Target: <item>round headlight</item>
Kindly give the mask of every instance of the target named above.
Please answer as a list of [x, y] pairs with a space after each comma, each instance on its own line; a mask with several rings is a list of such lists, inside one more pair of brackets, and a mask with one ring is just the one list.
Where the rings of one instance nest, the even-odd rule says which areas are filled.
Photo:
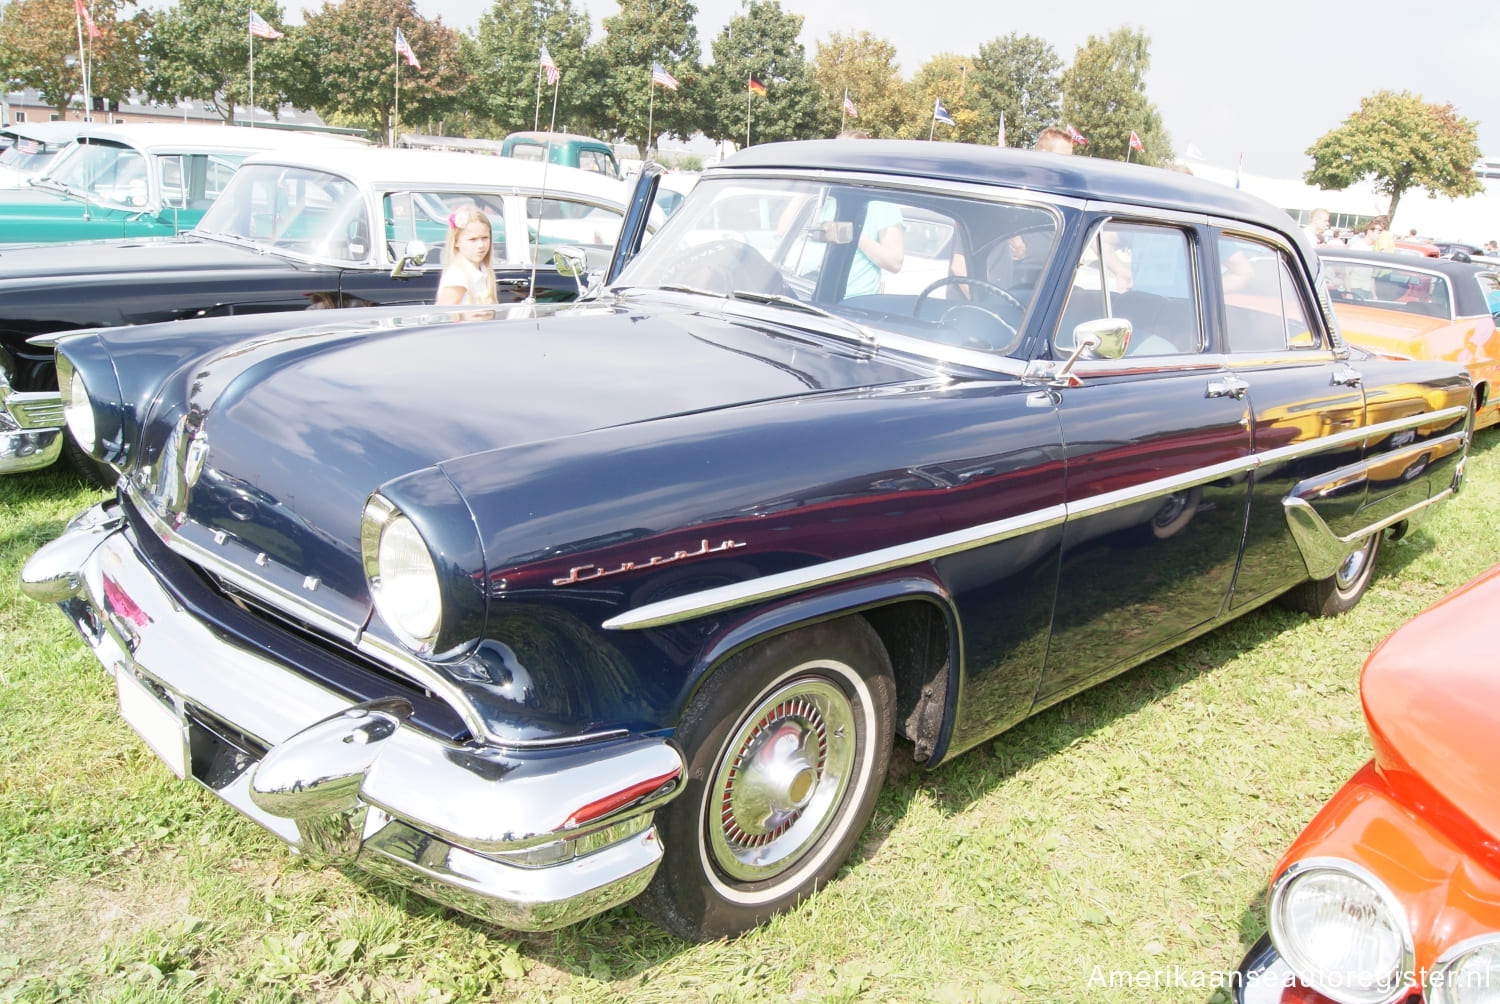
[[74, 439], [84, 451], [91, 454], [95, 451], [97, 438], [94, 410], [81, 374], [76, 369], [71, 372], [62, 393], [65, 422]]
[[1429, 975], [1426, 998], [1430, 1004], [1494, 1004], [1500, 1000], [1500, 937], [1492, 934], [1468, 940], [1444, 952]]
[[1341, 1004], [1388, 1004], [1402, 997], [1412, 982], [1413, 948], [1403, 909], [1380, 881], [1358, 866], [1339, 859], [1310, 859], [1293, 864], [1278, 880], [1272, 892], [1269, 911], [1272, 940], [1300, 981]]
[[419, 653], [429, 652], [438, 635], [442, 620], [442, 597], [436, 568], [427, 544], [409, 519], [377, 495], [366, 505], [362, 535], [366, 572], [377, 611], [403, 643]]

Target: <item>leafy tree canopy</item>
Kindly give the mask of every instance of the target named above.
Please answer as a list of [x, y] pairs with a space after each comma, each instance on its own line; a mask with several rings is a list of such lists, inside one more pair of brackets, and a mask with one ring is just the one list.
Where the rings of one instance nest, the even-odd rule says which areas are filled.
[[[66, 0], [11, 0], [0, 20], [0, 68], [10, 86], [35, 88], [46, 103], [63, 116], [73, 96], [82, 94], [82, 72], [77, 64], [79, 35], [74, 5]], [[135, 11], [135, 0], [94, 0], [88, 7], [101, 36], [93, 39], [84, 31], [85, 58], [90, 68], [89, 96], [119, 101], [142, 82], [142, 68], [139, 56], [143, 38], [151, 22], [149, 13]]]
[[1432, 199], [1441, 194], [1453, 198], [1476, 195], [1483, 190], [1472, 168], [1480, 157], [1475, 123], [1460, 116], [1451, 104], [1426, 103], [1419, 95], [1385, 90], [1363, 98], [1359, 108], [1338, 127], [1323, 135], [1306, 151], [1315, 164], [1304, 176], [1305, 181], [1325, 189], [1342, 189], [1366, 178], [1372, 179], [1377, 192], [1390, 198], [1386, 215], [1394, 218], [1401, 197], [1412, 188], [1426, 189]]
[[[813, 74], [819, 96], [820, 136], [835, 136], [842, 126], [860, 129], [875, 137], [896, 137], [918, 117], [926, 124], [925, 112], [917, 108], [901, 78], [894, 45], [888, 41], [863, 31], [848, 35], [835, 32], [817, 45]], [[858, 113], [858, 118], [845, 121], [842, 114], [843, 96], [846, 89]]]
[[486, 131], [497, 137], [514, 131], [548, 127], [552, 119], [553, 92], [541, 70], [540, 51], [544, 45], [562, 74], [556, 91], [558, 128], [591, 129], [591, 97], [598, 88], [589, 78], [596, 70], [596, 62], [587, 57], [588, 39], [591, 28], [587, 11], [576, 8], [570, 0], [495, 0], [481, 16], [473, 42], [473, 57], [467, 61], [474, 71], [473, 98], [465, 103], [475, 116], [493, 123]]
[[[910, 108], [914, 111], [924, 109], [905, 123], [898, 135], [908, 138], [995, 144], [996, 128], [984, 122], [984, 114], [974, 103], [979, 94], [968, 79], [971, 58], [945, 52], [934, 56], [921, 67], [908, 87]], [[954, 122], [953, 126], [935, 121], [932, 114], [939, 99]]]
[[1170, 149], [1170, 138], [1163, 126], [1159, 110], [1145, 95], [1144, 79], [1150, 65], [1149, 38], [1143, 30], [1120, 27], [1104, 38], [1090, 35], [1085, 44], [1078, 49], [1073, 63], [1063, 74], [1062, 120], [1080, 130], [1088, 139], [1087, 145], [1077, 147], [1075, 152], [1089, 156], [1126, 161], [1130, 134], [1135, 130], [1145, 147], [1145, 152], [1131, 154], [1129, 160], [1155, 164], [1162, 162]]
[[1049, 43], [1035, 36], [1012, 33], [981, 44], [970, 71], [974, 108], [986, 124], [992, 123], [997, 135], [1000, 119], [1004, 116], [1006, 146], [1031, 148], [1042, 129], [1059, 121], [1062, 61]]
[[[705, 93], [695, 21], [697, 6], [689, 0], [621, 0], [619, 13], [601, 20], [605, 35], [597, 47], [603, 68], [597, 110], [601, 127], [610, 137], [626, 139], [645, 151], [654, 146], [656, 136], [665, 132], [683, 140], [707, 124], [703, 110]], [[658, 63], [679, 82], [676, 92], [652, 83], [652, 63]]]
[[[421, 123], [453, 113], [472, 78], [460, 55], [460, 35], [443, 25], [440, 18], [428, 20], [417, 14], [415, 0], [326, 0], [318, 12], [305, 11], [305, 25], [287, 36], [289, 67], [287, 86], [289, 99], [299, 107], [311, 107], [327, 120], [339, 115], [339, 120], [369, 128], [376, 137], [404, 129], [398, 122]], [[421, 65], [415, 68], [395, 53], [395, 32], [399, 26]]]
[[[173, 104], [185, 99], [198, 100], [228, 123], [233, 123], [236, 107], [247, 107], [251, 101], [250, 46], [247, 11], [231, 17], [222, 0], [179, 0], [156, 16], [145, 46], [145, 55], [153, 70], [144, 87], [147, 98]], [[275, 110], [286, 101], [287, 58], [284, 40], [254, 40], [254, 100], [258, 107]], [[280, 30], [283, 20], [282, 10], [270, 0], [262, 0], [252, 8], [272, 27]]]
[[[804, 48], [798, 40], [804, 18], [783, 10], [779, 0], [751, 0], [740, 15], [736, 15], [712, 43], [713, 64], [705, 73], [707, 116], [704, 130], [712, 139], [744, 141], [748, 116], [751, 140], [758, 143], [809, 137], [817, 134], [820, 103]], [[765, 95], [752, 94], [748, 84], [751, 78], [765, 87]]]

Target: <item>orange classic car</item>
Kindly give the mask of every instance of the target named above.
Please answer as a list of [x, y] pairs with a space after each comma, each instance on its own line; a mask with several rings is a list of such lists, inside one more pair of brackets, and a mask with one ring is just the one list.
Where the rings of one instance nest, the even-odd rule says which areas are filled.
[[1397, 629], [1367, 660], [1360, 687], [1374, 755], [1309, 823], [1276, 868], [1269, 898], [1269, 933], [1255, 944], [1235, 975], [1236, 1000], [1242, 1004], [1487, 1004], [1500, 1000], [1500, 792], [1494, 768], [1500, 748], [1500, 677], [1495, 674], [1493, 613], [1500, 605], [1499, 565]]
[[1475, 429], [1500, 422], [1500, 333], [1490, 307], [1500, 289], [1500, 276], [1492, 265], [1355, 250], [1320, 251], [1330, 297], [1345, 340], [1384, 357], [1458, 361], [1469, 369], [1474, 385]]

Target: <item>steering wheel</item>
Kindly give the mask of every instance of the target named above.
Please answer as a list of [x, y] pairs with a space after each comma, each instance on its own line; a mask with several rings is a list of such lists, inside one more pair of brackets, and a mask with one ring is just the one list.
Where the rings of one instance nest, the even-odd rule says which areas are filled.
[[[976, 314], [993, 321], [1005, 329], [1010, 335], [1005, 344], [1012, 345], [1019, 339], [1019, 330], [994, 311], [973, 302], [960, 302], [946, 309], [939, 320], [946, 327], [952, 328], [962, 339], [960, 343], [967, 347], [993, 351], [999, 347], [989, 340], [972, 333], [965, 333], [963, 320]], [[913, 309], [913, 317], [920, 317], [922, 306], [927, 298], [938, 289], [951, 285], [969, 284], [982, 287], [1000, 296], [1024, 313], [1024, 307], [1004, 288], [986, 279], [954, 275], [942, 277], [928, 285], [918, 296]]]
[[[986, 279], [959, 275], [951, 275], [939, 278], [922, 290], [918, 297], [913, 309], [913, 316], [920, 316], [921, 307], [926, 299], [939, 289], [952, 285], [973, 285], [983, 287], [1007, 301], [1023, 313], [1026, 307], [1004, 288]], [[1016, 329], [1007, 323], [1006, 327], [1014, 333]]]

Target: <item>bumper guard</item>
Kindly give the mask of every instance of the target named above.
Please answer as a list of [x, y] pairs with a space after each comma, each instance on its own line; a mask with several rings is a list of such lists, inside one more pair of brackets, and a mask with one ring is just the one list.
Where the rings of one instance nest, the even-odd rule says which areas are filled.
[[400, 698], [355, 703], [256, 651], [236, 645], [187, 615], [137, 554], [114, 503], [87, 510], [28, 561], [20, 587], [30, 598], [59, 605], [117, 683], [123, 716], [179, 775], [193, 779], [307, 856], [338, 865], [353, 864], [472, 915], [515, 930], [547, 930], [567, 925], [634, 898], [653, 877], [662, 855], [651, 813], [679, 792], [682, 756], [668, 740], [640, 736], [542, 750], [444, 742], [408, 724], [410, 705]]

